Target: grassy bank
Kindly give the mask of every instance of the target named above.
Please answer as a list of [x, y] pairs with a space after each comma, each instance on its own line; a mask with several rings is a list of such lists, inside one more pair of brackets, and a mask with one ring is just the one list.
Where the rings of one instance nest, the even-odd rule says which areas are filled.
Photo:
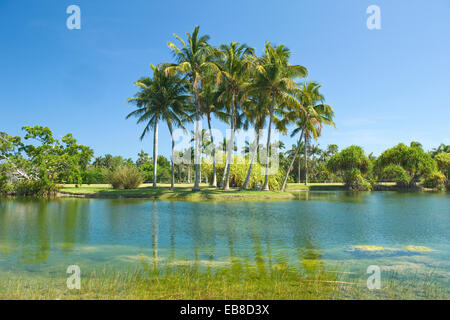
[[263, 271], [258, 269], [221, 271], [210, 271], [198, 272], [192, 267], [177, 267], [163, 272], [151, 269], [126, 272], [92, 272], [88, 275], [82, 275], [81, 290], [69, 290], [66, 286], [66, 277], [54, 278], [37, 277], [29, 278], [13, 274], [3, 275], [0, 279], [0, 299], [146, 299], [150, 300], [191, 299], [197, 300], [210, 299], [236, 299], [240, 300], [253, 299], [284, 299], [288, 300], [321, 299], [449, 299], [448, 292], [445, 288], [427, 280], [397, 280], [394, 274], [386, 277], [380, 290], [369, 290], [362, 279], [350, 279], [337, 273], [320, 270], [313, 273], [300, 274], [287, 268], [277, 268]]
[[[122, 190], [114, 189], [108, 185], [83, 185], [77, 188], [73, 185], [64, 185], [60, 190], [60, 195], [63, 196], [95, 198], [143, 198], [165, 200], [187, 200], [191, 201], [214, 200], [219, 200], [226, 201], [247, 199], [248, 200], [272, 200], [294, 199], [295, 195], [296, 189], [290, 190], [286, 192], [274, 191], [262, 192], [264, 191], [246, 190], [241, 191], [237, 188], [232, 188], [228, 191], [224, 191], [217, 188], [212, 188], [205, 184], [201, 185], [201, 191], [197, 192], [192, 192], [193, 184], [176, 184], [174, 190], [172, 191], [169, 184], [160, 184], [157, 188], [153, 188], [150, 184], [144, 184], [136, 189]], [[308, 190], [306, 186], [301, 186], [300, 191]]]
[[[109, 185], [105, 184], [87, 185], [82, 185], [78, 187], [74, 185], [63, 185], [60, 191], [60, 196], [67, 197], [104, 198], [140, 198], [164, 200], [179, 200], [198, 201], [213, 200], [217, 201], [248, 200], [286, 200], [298, 198], [298, 192], [311, 191], [345, 191], [344, 183], [311, 183], [307, 185], [295, 183], [288, 184], [285, 192], [277, 191], [270, 191], [266, 192], [253, 190], [240, 190], [237, 188], [231, 188], [227, 192], [216, 188], [212, 188], [206, 184], [201, 184], [201, 191], [197, 192], [192, 192], [193, 184], [176, 184], [174, 190], [172, 191], [169, 184], [158, 184], [158, 188], [153, 188], [151, 184], [143, 184], [139, 188], [124, 190], [114, 189]], [[379, 190], [396, 190], [395, 183], [379, 183]]]

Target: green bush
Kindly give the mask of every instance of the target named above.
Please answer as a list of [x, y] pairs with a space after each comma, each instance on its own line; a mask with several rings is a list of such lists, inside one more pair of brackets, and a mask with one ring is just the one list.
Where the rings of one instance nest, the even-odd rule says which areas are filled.
[[434, 171], [427, 175], [426, 175], [422, 182], [422, 185], [427, 188], [431, 188], [441, 190], [445, 190], [445, 188], [447, 181], [445, 175], [438, 171]]
[[107, 183], [107, 181], [105, 177], [106, 173], [106, 169], [99, 167], [89, 167], [84, 171], [82, 175], [83, 177], [83, 183], [86, 184], [102, 184]]
[[8, 182], [8, 178], [5, 176], [0, 176], [0, 194], [9, 194], [13, 192], [13, 188], [12, 184]]
[[134, 189], [138, 187], [143, 183], [144, 178], [142, 174], [138, 168], [134, 166], [126, 166], [118, 168], [111, 171], [106, 174], [106, 180], [111, 184], [114, 189]]
[[410, 184], [410, 177], [403, 167], [402, 167], [398, 165], [392, 164], [385, 167], [382, 171], [382, 178], [387, 180], [396, 182], [398, 186], [406, 186]]
[[[241, 187], [245, 180], [250, 164], [241, 157], [235, 156], [230, 169], [230, 187]], [[254, 162], [250, 179], [249, 188], [251, 189], [256, 187], [256, 183], [262, 187], [265, 178], [264, 171], [265, 166]], [[276, 173], [269, 176], [269, 190], [280, 190], [284, 177], [284, 171], [280, 166]], [[208, 181], [212, 181], [212, 162], [203, 159], [202, 166], [202, 175], [204, 174], [208, 176]], [[220, 184], [224, 173], [225, 163], [216, 163], [217, 180]]]
[[344, 176], [344, 181], [345, 185], [348, 190], [357, 191], [368, 191], [372, 190], [372, 184], [364, 178], [360, 170], [355, 168], [355, 169], [346, 172]]
[[23, 180], [16, 182], [13, 186], [13, 191], [15, 195], [22, 196], [48, 196], [53, 195], [60, 189], [56, 184], [42, 180]]

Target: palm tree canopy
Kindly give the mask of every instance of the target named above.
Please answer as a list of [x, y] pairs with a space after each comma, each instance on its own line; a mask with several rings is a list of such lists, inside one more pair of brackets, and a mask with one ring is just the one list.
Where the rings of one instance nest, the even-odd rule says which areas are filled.
[[127, 99], [127, 102], [134, 104], [137, 108], [126, 116], [126, 118], [134, 117], [138, 118], [137, 123], [147, 123], [140, 138], [143, 139], [150, 129], [154, 127], [157, 121], [162, 120], [169, 124], [170, 130], [172, 125], [183, 127], [183, 122], [190, 119], [189, 115], [189, 111], [192, 107], [191, 97], [188, 93], [188, 82], [177, 75], [165, 74], [165, 65], [156, 66], [150, 65], [153, 72], [153, 78], [144, 77], [134, 83], [140, 88], [133, 98]]

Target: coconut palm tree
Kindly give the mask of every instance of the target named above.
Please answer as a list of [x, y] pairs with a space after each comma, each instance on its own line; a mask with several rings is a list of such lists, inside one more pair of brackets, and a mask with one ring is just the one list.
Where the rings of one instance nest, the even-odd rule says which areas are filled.
[[265, 47], [265, 52], [263, 56], [254, 60], [255, 78], [252, 85], [252, 91], [266, 96], [268, 101], [266, 108], [269, 115], [268, 132], [267, 140], [265, 172], [265, 179], [263, 187], [264, 192], [269, 190], [268, 182], [269, 178], [269, 155], [271, 132], [272, 125], [276, 116], [286, 108], [292, 108], [299, 107], [300, 103], [291, 94], [297, 86], [293, 79], [307, 77], [307, 69], [299, 65], [293, 65], [289, 64], [290, 50], [283, 45], [273, 46], [270, 42], [266, 42]]
[[308, 174], [307, 159], [308, 139], [305, 137], [314, 137], [315, 139], [321, 135], [323, 125], [330, 125], [335, 126], [334, 121], [333, 123], [334, 112], [332, 107], [323, 103], [325, 99], [319, 90], [321, 85], [315, 82], [310, 81], [300, 85], [298, 90], [295, 91], [294, 96], [302, 106], [301, 108], [294, 108], [286, 114], [284, 122], [295, 121], [296, 128], [292, 131], [291, 138], [301, 132], [297, 145], [297, 149], [292, 159], [284, 179], [281, 190], [284, 191], [286, 187], [287, 180], [295, 160], [299, 152], [302, 138], [305, 138], [304, 148], [305, 154], [305, 184], [307, 184]]
[[224, 191], [229, 189], [232, 148], [234, 141], [235, 131], [238, 125], [237, 120], [241, 107], [242, 102], [246, 97], [246, 90], [249, 85], [249, 79], [251, 63], [247, 56], [255, 54], [253, 49], [244, 44], [240, 44], [236, 42], [231, 42], [233, 43], [220, 45], [218, 49], [221, 55], [219, 64], [220, 68], [217, 79], [220, 85], [219, 90], [220, 94], [219, 101], [231, 101], [230, 109], [230, 128], [231, 130], [230, 143], [227, 149], [227, 156], [225, 170], [225, 181], [222, 187]]
[[172, 42], [168, 42], [168, 46], [172, 51], [177, 63], [169, 66], [165, 69], [167, 73], [172, 74], [177, 73], [181, 73], [186, 75], [191, 85], [191, 88], [194, 94], [195, 116], [195, 132], [196, 134], [194, 163], [195, 173], [195, 179], [193, 191], [199, 191], [200, 165], [200, 141], [199, 137], [200, 131], [201, 103], [200, 95], [202, 80], [209, 74], [213, 74], [218, 72], [218, 67], [216, 63], [217, 57], [216, 51], [208, 43], [210, 37], [207, 35], [199, 36], [199, 28], [197, 25], [191, 35], [187, 32], [187, 44], [179, 35], [174, 34], [175, 38], [180, 42], [181, 46], [179, 47]]
[[184, 128], [183, 123], [188, 117], [186, 109], [190, 104], [190, 96], [187, 92], [188, 86], [188, 82], [177, 75], [169, 75], [164, 72], [165, 65], [158, 67], [151, 65], [153, 72], [153, 78], [142, 78], [134, 83], [140, 89], [133, 98], [127, 99], [127, 102], [136, 105], [137, 109], [128, 114], [126, 118], [134, 117], [138, 118], [137, 123], [147, 123], [141, 135], [141, 141], [152, 128], [154, 130], [153, 153], [153, 187], [157, 187], [157, 169], [158, 147], [158, 129], [159, 121], [164, 121], [168, 126], [171, 135], [172, 143], [172, 174], [171, 187], [173, 190], [174, 184], [174, 170], [173, 163], [174, 141], [172, 135], [173, 126]]

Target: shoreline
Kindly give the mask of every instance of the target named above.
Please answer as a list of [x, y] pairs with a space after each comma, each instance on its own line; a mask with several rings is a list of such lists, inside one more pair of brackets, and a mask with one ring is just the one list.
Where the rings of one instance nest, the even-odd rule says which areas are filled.
[[[170, 184], [161, 184], [155, 188], [148, 184], [144, 184], [136, 189], [114, 189], [110, 186], [105, 184], [99, 185], [87, 185], [77, 186], [69, 184], [63, 186], [55, 193], [48, 198], [69, 198], [92, 199], [140, 199], [155, 200], [178, 201], [260, 201], [299, 200], [299, 194], [310, 192], [319, 191], [331, 192], [335, 191], [350, 192], [381, 192], [385, 191], [408, 192], [416, 193], [419, 192], [440, 192], [436, 190], [419, 187], [415, 189], [403, 189], [399, 188], [393, 183], [380, 183], [376, 185], [372, 191], [353, 191], [345, 189], [343, 183], [312, 183], [306, 186], [304, 184], [290, 183], [285, 192], [277, 191], [241, 190], [238, 188], [232, 188], [226, 191], [206, 185], [201, 186], [201, 190], [197, 192], [192, 191], [192, 185], [186, 184], [181, 184], [175, 185], [175, 190], [170, 190]], [[17, 197], [14, 195], [9, 195], [6, 197]]]

